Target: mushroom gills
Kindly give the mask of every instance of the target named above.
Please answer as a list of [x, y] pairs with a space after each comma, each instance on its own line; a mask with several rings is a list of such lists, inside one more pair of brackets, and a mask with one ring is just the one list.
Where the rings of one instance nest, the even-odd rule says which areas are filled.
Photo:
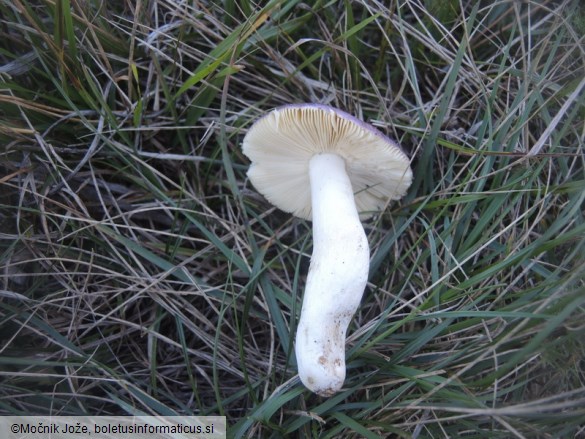
[[347, 328], [360, 303], [367, 281], [369, 269], [369, 245], [355, 205], [354, 195], [344, 159], [337, 154], [326, 153], [313, 156], [309, 162], [313, 232], [313, 250], [297, 333], [295, 347], [300, 379], [307, 388], [323, 396], [329, 396], [341, 389], [345, 378], [345, 343]]

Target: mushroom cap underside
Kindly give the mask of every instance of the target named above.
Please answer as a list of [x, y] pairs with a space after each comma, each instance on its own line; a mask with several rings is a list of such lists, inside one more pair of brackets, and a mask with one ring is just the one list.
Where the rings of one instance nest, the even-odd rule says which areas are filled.
[[252, 162], [247, 174], [255, 188], [277, 207], [305, 219], [311, 219], [311, 194], [309, 172], [309, 161], [315, 154], [332, 153], [337, 154], [345, 160], [347, 172], [351, 182], [357, 209], [362, 219], [369, 217], [384, 208], [388, 200], [401, 198], [411, 184], [412, 176], [408, 158], [396, 143], [371, 126], [340, 110], [328, 106], [316, 104], [299, 104], [276, 108], [255, 122], [243, 139], [243, 152]]

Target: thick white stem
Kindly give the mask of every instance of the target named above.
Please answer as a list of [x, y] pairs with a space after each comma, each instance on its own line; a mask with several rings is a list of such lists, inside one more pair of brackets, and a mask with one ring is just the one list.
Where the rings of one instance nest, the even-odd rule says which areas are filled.
[[312, 203], [313, 249], [295, 345], [300, 379], [307, 388], [321, 395], [330, 396], [342, 387], [345, 377], [345, 342], [347, 328], [361, 300], [367, 281], [369, 266], [369, 246], [355, 204], [352, 186], [346, 171], [344, 159], [334, 154], [318, 154], [310, 160], [310, 176]]

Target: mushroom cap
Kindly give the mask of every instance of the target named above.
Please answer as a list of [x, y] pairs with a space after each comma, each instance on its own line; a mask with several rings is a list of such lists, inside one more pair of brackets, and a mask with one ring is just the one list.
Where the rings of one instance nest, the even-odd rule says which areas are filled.
[[310, 220], [312, 216], [309, 170], [309, 161], [315, 154], [328, 153], [338, 154], [345, 160], [347, 172], [351, 182], [357, 209], [362, 219], [367, 218], [384, 208], [389, 199], [399, 199], [405, 194], [412, 181], [412, 173], [409, 159], [397, 144], [372, 126], [338, 109], [320, 104], [294, 104], [276, 108], [257, 120], [243, 139], [243, 152], [252, 162], [247, 174], [256, 189], [275, 206], [298, 217]]

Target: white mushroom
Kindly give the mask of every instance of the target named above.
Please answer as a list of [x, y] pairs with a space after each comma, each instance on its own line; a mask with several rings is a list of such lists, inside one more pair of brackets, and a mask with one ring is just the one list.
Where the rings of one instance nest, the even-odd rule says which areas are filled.
[[307, 388], [320, 395], [329, 396], [341, 389], [345, 378], [345, 341], [347, 328], [360, 303], [367, 282], [369, 267], [369, 246], [360, 220], [369, 217], [384, 207], [389, 199], [398, 199], [404, 195], [412, 180], [409, 160], [397, 144], [369, 125], [340, 110], [317, 104], [300, 104], [277, 108], [255, 122], [244, 138], [243, 151], [252, 161], [248, 174], [253, 185], [273, 204], [283, 210], [313, 222], [313, 250], [296, 338], [295, 349], [300, 379]]

